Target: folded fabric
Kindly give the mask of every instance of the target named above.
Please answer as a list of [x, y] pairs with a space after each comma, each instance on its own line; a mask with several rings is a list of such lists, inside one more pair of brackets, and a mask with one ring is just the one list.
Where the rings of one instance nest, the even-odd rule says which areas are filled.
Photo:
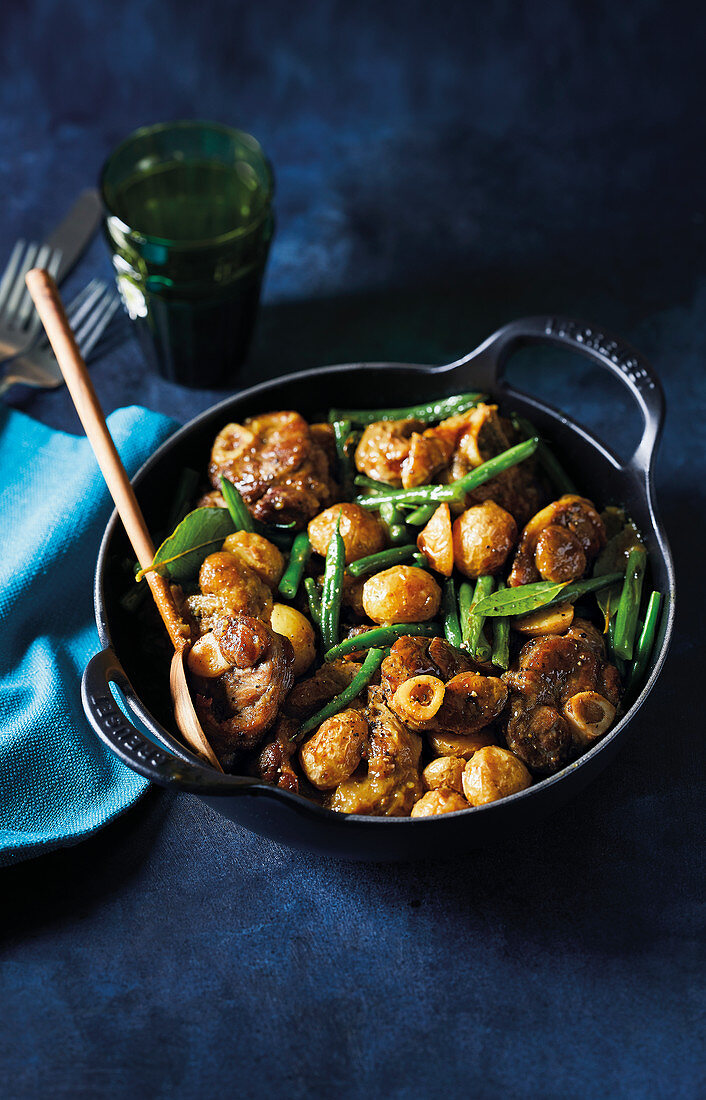
[[[0, 621], [3, 629], [0, 650], [0, 866], [80, 840], [131, 805], [147, 786], [146, 781], [121, 764], [95, 737], [82, 712], [79, 681], [86, 663], [99, 646], [93, 615], [93, 575], [100, 539], [113, 507], [87, 440], [52, 430], [14, 410], [0, 407]], [[170, 419], [133, 406], [113, 413], [107, 423], [130, 475], [177, 426]]]

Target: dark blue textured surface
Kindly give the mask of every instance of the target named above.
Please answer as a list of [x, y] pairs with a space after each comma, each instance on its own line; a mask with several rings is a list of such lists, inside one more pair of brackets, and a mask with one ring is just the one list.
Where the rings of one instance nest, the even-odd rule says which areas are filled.
[[[206, 115], [252, 129], [274, 158], [279, 223], [248, 380], [322, 362], [370, 358], [442, 362], [467, 350], [505, 319], [543, 310], [596, 320], [632, 340], [661, 371], [671, 408], [658, 479], [683, 597], [668, 669], [616, 764], [585, 795], [518, 843], [451, 862], [402, 868], [347, 865], [291, 853], [230, 826], [193, 799], [151, 794], [133, 811], [88, 843], [4, 873], [4, 913], [9, 929], [1, 982], [0, 1089], [10, 1097], [382, 1096], [696, 1097], [704, 1094], [703, 808], [705, 759], [700, 691], [704, 665], [703, 590], [706, 302], [704, 227], [703, 17], [674, 5], [357, 2], [231, 4], [123, 0], [117, 3], [39, 0], [3, 5], [0, 17], [2, 60], [0, 259], [19, 234], [44, 234], [96, 174], [105, 152], [134, 126], [164, 118]], [[95, 365], [94, 377], [105, 408], [136, 401], [186, 420], [214, 395], [183, 392], [148, 375], [130, 338]], [[523, 362], [523, 380], [571, 407], [615, 443], [623, 430], [624, 408], [584, 367], [561, 376], [544, 359]], [[57, 427], [75, 425], [66, 394], [16, 393], [11, 402]], [[103, 244], [96, 241], [74, 283], [109, 268]]]

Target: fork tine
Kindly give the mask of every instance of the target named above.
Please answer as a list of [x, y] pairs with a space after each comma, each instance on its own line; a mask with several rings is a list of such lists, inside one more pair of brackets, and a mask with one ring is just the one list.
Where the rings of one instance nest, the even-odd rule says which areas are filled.
[[[67, 318], [74, 332], [99, 300], [107, 284], [95, 277], [70, 301], [66, 307]], [[44, 333], [39, 346], [43, 349], [49, 348], [49, 341]]]
[[112, 303], [115, 291], [102, 284], [98, 296], [94, 292], [92, 308], [83, 318], [79, 324], [74, 326], [74, 334], [79, 346], [83, 346], [86, 340], [91, 336], [96, 325], [100, 323], [104, 313]]
[[66, 310], [67, 316], [73, 326], [77, 312], [88, 297], [93, 294], [96, 288], [106, 286], [101, 279], [94, 278], [82, 288], [66, 306]]
[[120, 301], [117, 295], [111, 289], [94, 311], [90, 319], [86, 322], [80, 335], [77, 335], [77, 341], [82, 357], [87, 358], [106, 328], [118, 307]]
[[26, 292], [25, 275], [33, 267], [40, 247], [34, 243], [29, 243], [15, 282], [6, 304], [5, 317], [6, 324], [13, 325], [14, 317]]
[[[25, 291], [22, 297], [16, 313], [15, 324], [21, 328], [25, 326], [28, 321], [36, 319], [39, 324], [39, 318], [35, 311], [29, 292], [25, 285]], [[50, 269], [53, 261], [53, 251], [50, 246], [45, 244], [39, 250], [33, 265], [42, 268]]]
[[94, 279], [86, 287], [83, 292], [71, 302], [67, 311], [67, 315], [74, 333], [77, 337], [83, 324], [90, 321], [92, 314], [107, 290], [107, 286], [102, 280]]
[[4, 307], [5, 302], [14, 285], [17, 275], [17, 271], [20, 265], [22, 255], [26, 246], [24, 240], [18, 240], [14, 247], [9, 260], [5, 268], [0, 285], [0, 312]]
[[[41, 321], [39, 315], [33, 307], [28, 294], [29, 303], [31, 314], [26, 330], [29, 337], [34, 337], [39, 331], [41, 327]], [[46, 268], [55, 279], [62, 261], [62, 251], [59, 249], [50, 250], [50, 257]]]

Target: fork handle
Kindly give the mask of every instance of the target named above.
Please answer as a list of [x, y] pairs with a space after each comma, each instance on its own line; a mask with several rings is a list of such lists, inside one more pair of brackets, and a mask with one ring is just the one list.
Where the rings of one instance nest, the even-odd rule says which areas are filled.
[[[67, 318], [56, 283], [48, 272], [36, 267], [27, 274], [26, 283], [55, 355], [75, 407], [141, 568], [148, 569], [154, 557], [154, 547], [129, 479], [107, 427], [105, 417]], [[151, 570], [145, 576], [175, 649], [182, 649], [186, 642], [185, 626], [177, 611], [167, 580]]]

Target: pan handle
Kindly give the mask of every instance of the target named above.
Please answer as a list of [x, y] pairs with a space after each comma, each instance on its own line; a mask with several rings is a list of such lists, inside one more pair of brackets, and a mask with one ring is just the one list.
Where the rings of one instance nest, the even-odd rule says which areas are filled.
[[82, 678], [81, 692], [84, 711], [95, 733], [121, 761], [142, 776], [163, 786], [174, 786], [199, 793], [221, 793], [225, 788], [236, 794], [239, 787], [254, 787], [258, 780], [221, 774], [208, 767], [182, 760], [149, 740], [131, 723], [112, 695], [109, 685], [113, 683], [128, 697], [134, 694], [132, 687], [113, 650], [108, 648], [96, 654], [89, 662]]
[[628, 388], [639, 405], [644, 421], [642, 436], [633, 454], [626, 464], [638, 472], [649, 476], [653, 459], [664, 421], [665, 403], [662, 387], [650, 364], [629, 344], [599, 328], [579, 321], [558, 317], [536, 316], [517, 320], [501, 328], [472, 353], [452, 365], [472, 364], [478, 371], [479, 384], [491, 387], [502, 379], [506, 364], [511, 355], [522, 346], [545, 343], [566, 347], [581, 353], [612, 373]]

